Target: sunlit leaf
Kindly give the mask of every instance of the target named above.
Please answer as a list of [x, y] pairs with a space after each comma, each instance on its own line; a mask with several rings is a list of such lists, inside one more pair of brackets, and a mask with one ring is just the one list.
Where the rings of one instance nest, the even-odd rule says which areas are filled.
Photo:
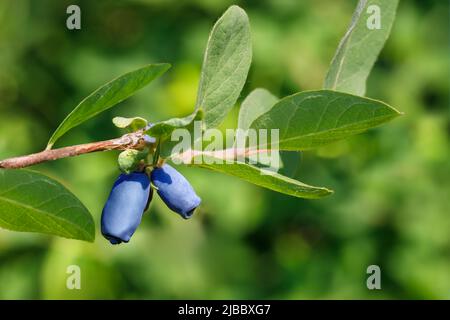
[[[268, 91], [261, 88], [257, 88], [248, 95], [243, 102], [240, 108], [238, 123], [238, 128], [245, 130], [249, 129], [254, 120], [270, 110], [278, 101], [279, 99]], [[281, 151], [279, 153], [282, 166], [279, 172], [286, 176], [293, 177], [300, 163], [301, 153], [296, 151]]]
[[[302, 92], [284, 98], [279, 101], [267, 112], [258, 118], [252, 123], [251, 128], [256, 129], [279, 129], [279, 143], [277, 147], [281, 150], [307, 150], [331, 143], [365, 131], [399, 116], [401, 113], [385, 103], [376, 100], [328, 90]], [[270, 147], [269, 145], [264, 146], [259, 143], [259, 147]]]
[[210, 128], [215, 127], [221, 123], [238, 98], [246, 80], [251, 61], [252, 50], [249, 21], [245, 11], [237, 6], [231, 6], [215, 24], [210, 34], [205, 53], [204, 58], [196, 105], [196, 109], [201, 109], [205, 112], [204, 119], [205, 128]]
[[[193, 166], [196, 166], [231, 175], [246, 181], [271, 190], [300, 198], [305, 198], [314, 199], [323, 197], [331, 194], [334, 192], [326, 188], [311, 186], [285, 176], [259, 168], [247, 163], [239, 161], [235, 161], [232, 163], [220, 163], [221, 158], [201, 154], [193, 156], [188, 162]], [[201, 159], [195, 159], [201, 156]]]
[[42, 174], [33, 171], [25, 170], [0, 170], [0, 227], [14, 231], [35, 232], [55, 235], [63, 237], [88, 241], [92, 242], [95, 237], [95, 229], [92, 217], [86, 208], [79, 199], [58, 182]]
[[173, 130], [180, 128], [185, 128], [191, 125], [194, 121], [198, 120], [202, 120], [203, 116], [202, 110], [195, 110], [191, 115], [181, 118], [174, 118], [156, 123], [147, 130], [147, 134], [153, 137], [165, 137], [170, 136]]
[[48, 142], [47, 149], [51, 149], [54, 143], [64, 134], [71, 129], [100, 113], [110, 108], [134, 94], [138, 90], [142, 88], [161, 75], [170, 68], [170, 64], [151, 64], [134, 71], [127, 73], [102, 86], [87, 97], [65, 118], [53, 134]]
[[279, 99], [265, 89], [259, 88], [252, 91], [245, 99], [242, 103], [239, 114], [238, 121], [238, 128], [245, 130], [249, 129], [254, 120], [268, 111], [275, 105], [278, 100]]
[[146, 119], [139, 117], [128, 118], [122, 117], [114, 117], [112, 120], [113, 124], [117, 127], [123, 129], [127, 129], [132, 132], [136, 131], [137, 130], [142, 129], [146, 127], [148, 123]]

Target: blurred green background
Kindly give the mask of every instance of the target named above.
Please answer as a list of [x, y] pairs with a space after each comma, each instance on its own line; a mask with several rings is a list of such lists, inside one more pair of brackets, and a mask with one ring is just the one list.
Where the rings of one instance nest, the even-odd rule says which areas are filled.
[[[407, 114], [403, 117], [362, 135], [304, 154], [297, 175], [303, 182], [331, 187], [336, 193], [325, 200], [302, 200], [266, 190], [231, 177], [195, 168], [181, 168], [203, 199], [203, 206], [191, 220], [185, 221], [170, 211], [156, 197], [131, 243], [113, 247], [98, 233], [94, 244], [41, 235], [0, 231], [0, 299], [46, 299], [50, 298], [227, 299], [273, 298], [277, 299], [450, 298], [450, 266], [449, 29], [449, 2], [440, 0], [401, 1], [393, 31], [369, 79], [367, 96], [385, 101]], [[167, 74], [115, 108], [73, 130], [58, 142], [59, 146], [110, 138], [122, 134], [110, 123], [113, 116], [142, 116], [152, 121], [188, 114], [193, 108], [204, 49], [209, 31], [215, 21], [231, 3], [241, 5], [250, 16], [254, 50], [252, 67], [240, 101], [254, 88], [264, 87], [279, 96], [320, 88], [329, 63], [348, 25], [357, 0], [280, 0], [240, 1], [217, 0], [51, 1], [2, 0], [0, 4], [0, 158], [39, 151], [44, 147], [51, 133], [70, 110], [84, 97], [100, 85], [121, 74], [148, 63], [169, 61], [174, 66]], [[59, 180], [78, 196], [91, 211], [98, 226], [102, 206], [118, 173], [115, 152], [93, 154], [40, 165], [35, 168]], [[65, 26], [68, 4], [79, 4], [82, 12], [82, 30], [69, 32]], [[372, 264], [380, 265], [382, 290], [369, 291], [366, 287], [366, 268]], [[72, 263], [81, 267], [81, 290], [66, 290], [66, 267]], [[222, 127], [234, 127], [239, 109], [239, 102]]]

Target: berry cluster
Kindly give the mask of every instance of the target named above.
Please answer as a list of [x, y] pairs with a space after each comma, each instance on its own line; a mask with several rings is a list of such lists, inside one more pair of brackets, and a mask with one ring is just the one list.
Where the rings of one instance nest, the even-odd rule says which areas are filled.
[[143, 214], [148, 208], [153, 196], [153, 188], [155, 188], [158, 194], [168, 207], [185, 219], [190, 218], [201, 201], [186, 178], [169, 164], [164, 164], [159, 167], [154, 167], [150, 173], [134, 171], [134, 172], [121, 174], [115, 182], [110, 193], [102, 212], [101, 221], [101, 229], [103, 236], [113, 244], [119, 244], [123, 242], [128, 242], [140, 223]]

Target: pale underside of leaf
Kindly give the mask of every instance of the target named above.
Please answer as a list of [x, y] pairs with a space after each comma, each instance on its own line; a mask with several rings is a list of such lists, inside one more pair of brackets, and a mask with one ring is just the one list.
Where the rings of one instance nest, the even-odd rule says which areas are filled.
[[[324, 88], [364, 96], [366, 89], [366, 81], [374, 64], [388, 37], [395, 19], [396, 11], [398, 0], [360, 0], [356, 9], [353, 15], [351, 23], [346, 33], [340, 43], [332, 61], [325, 79]], [[380, 17], [380, 28], [370, 29], [368, 26], [374, 18], [376, 8], [379, 8]]]
[[202, 109], [205, 114], [205, 128], [211, 128], [215, 127], [221, 123], [238, 98], [246, 80], [251, 61], [252, 50], [251, 43], [250, 28], [248, 18], [244, 10], [236, 6], [231, 6], [217, 22], [214, 26], [210, 34], [207, 45], [203, 62], [201, 77], [197, 96], [196, 109]]
[[245, 130], [249, 129], [251, 124], [259, 117], [270, 110], [274, 106], [278, 100], [278, 98], [265, 89], [257, 88], [250, 93], [244, 100], [241, 105], [238, 120], [238, 128]]
[[27, 170], [0, 170], [0, 226], [6, 229], [25, 232], [35, 232], [56, 235], [63, 237], [83, 240], [92, 242], [95, 237], [95, 227], [92, 217], [86, 208], [74, 195], [58, 182], [46, 176], [36, 172]]
[[[240, 179], [274, 191], [301, 198], [316, 199], [332, 194], [334, 192], [326, 188], [311, 186], [285, 176], [259, 168], [244, 162], [235, 161], [233, 164], [225, 163], [216, 163], [220, 159], [204, 155], [197, 155], [197, 156], [192, 159], [191, 165], [200, 167], [223, 173], [240, 178]], [[202, 160], [200, 164], [195, 164], [196, 161], [196, 157], [202, 157]]]
[[132, 132], [145, 128], [148, 124], [146, 119], [139, 117], [128, 118], [122, 117], [114, 117], [112, 120], [113, 124], [117, 127], [123, 129], [127, 129]]
[[147, 130], [146, 133], [153, 137], [168, 137], [175, 129], [186, 128], [190, 126], [194, 121], [198, 121], [202, 120], [203, 116], [202, 110], [196, 110], [191, 114], [182, 118], [174, 118], [167, 120], [155, 123], [152, 127]]

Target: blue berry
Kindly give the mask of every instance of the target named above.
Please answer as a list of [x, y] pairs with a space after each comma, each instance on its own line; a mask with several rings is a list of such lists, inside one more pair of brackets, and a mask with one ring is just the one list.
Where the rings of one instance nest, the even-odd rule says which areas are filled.
[[145, 173], [139, 173], [135, 172], [130, 174], [121, 174], [115, 182], [102, 212], [101, 223], [101, 229], [103, 236], [113, 244], [118, 244], [122, 242], [128, 242], [140, 223], [143, 213], [146, 209], [151, 199], [151, 194], [150, 181], [148, 177]]
[[162, 167], [156, 168], [151, 172], [151, 178], [152, 182], [157, 189], [158, 194], [169, 208], [179, 214], [186, 219], [190, 218], [194, 212], [195, 209], [200, 205], [201, 201], [186, 178], [171, 166], [165, 163]]

